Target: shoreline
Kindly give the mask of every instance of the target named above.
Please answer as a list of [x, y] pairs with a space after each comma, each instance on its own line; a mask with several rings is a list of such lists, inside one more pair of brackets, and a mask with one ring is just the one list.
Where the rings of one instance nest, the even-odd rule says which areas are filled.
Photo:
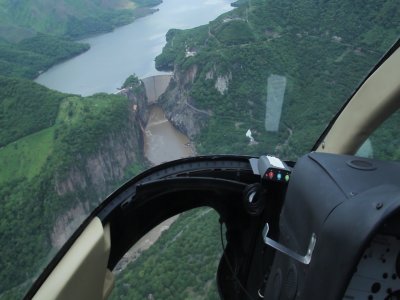
[[162, 4], [162, 1], [154, 6], [144, 7], [139, 7], [134, 9], [132, 13], [134, 14], [134, 11], [139, 9], [140, 10], [147, 9], [147, 12], [142, 15], [134, 16], [130, 22], [124, 23], [111, 28], [111, 30], [107, 30], [101, 31], [91, 34], [85, 34], [77, 38], [73, 38], [68, 36], [63, 35], [59, 36], [59, 38], [67, 40], [69, 39], [71, 42], [83, 45], [88, 46], [85, 50], [76, 54], [59, 60], [45, 69], [38, 71], [37, 75], [29, 80], [35, 81], [44, 73], [48, 71], [52, 68], [69, 60], [79, 56], [91, 50], [91, 44], [85, 41], [85, 40], [109, 33], [111, 33], [117, 29], [122, 27], [127, 26], [135, 22], [139, 19], [152, 15], [160, 10], [159, 8], [153, 8]]
[[92, 34], [83, 34], [83, 35], [76, 38], [68, 37], [70, 36], [66, 36], [64, 37], [69, 38], [74, 42], [81, 43], [85, 40], [91, 38], [97, 37], [97, 36], [105, 34], [110, 33], [119, 28], [129, 25], [133, 23], [139, 19], [146, 17], [155, 13], [159, 11], [161, 9], [157, 8], [153, 8], [161, 4], [162, 2], [161, 3], [151, 7], [139, 7], [134, 9], [133, 12], [138, 9], [142, 10], [144, 9], [148, 9], [148, 12], [142, 15], [134, 16], [132, 20], [128, 22], [124, 23], [122, 23], [113, 27], [109, 30], [100, 31]]

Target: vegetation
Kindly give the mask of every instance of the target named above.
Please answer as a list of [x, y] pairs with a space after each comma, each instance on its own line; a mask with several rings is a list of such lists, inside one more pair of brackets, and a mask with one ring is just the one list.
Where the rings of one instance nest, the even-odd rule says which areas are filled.
[[[107, 142], [112, 142], [126, 132], [126, 125], [134, 126], [129, 113], [130, 104], [126, 97], [100, 94], [85, 98], [64, 94], [50, 90], [22, 77], [32, 79], [53, 65], [87, 50], [89, 45], [74, 42], [70, 39], [111, 30], [117, 26], [128, 23], [140, 16], [150, 13], [148, 6], [159, 4], [159, 0], [125, 1], [109, 1], [99, 6], [92, 1], [49, 2], [43, 1], [20, 2], [0, 0], [0, 199], [0, 209], [2, 217], [0, 223], [0, 267], [0, 299], [21, 298], [35, 276], [54, 254], [51, 238], [54, 223], [58, 216], [76, 206], [82, 198], [89, 200], [87, 210], [97, 205], [99, 199], [103, 198], [125, 180], [139, 173], [144, 167], [141, 157], [141, 149], [133, 149], [138, 161], [126, 167], [124, 178], [107, 178], [102, 189], [95, 188], [85, 167], [86, 160], [102, 148], [104, 152], [111, 151]], [[57, 183], [67, 179], [72, 169], [84, 176], [88, 185], [87, 189], [75, 187], [72, 191], [62, 194], [56, 188]], [[59, 4], [69, 6], [71, 14], [62, 17], [58, 14], [69, 10], [60, 10]], [[139, 126], [128, 130], [139, 135]], [[32, 11], [43, 17], [38, 18], [31, 16]]]
[[[97, 16], [92, 16], [84, 18], [74, 17], [76, 16], [70, 16], [65, 26], [64, 34], [68, 37], [74, 38], [75, 39], [110, 31], [117, 27], [128, 24], [134, 21], [137, 17], [142, 17], [150, 13], [154, 12], [154, 10], [146, 7], [143, 7], [132, 10], [126, 9], [122, 10], [110, 11], [103, 12]], [[140, 5], [143, 6], [148, 6], [146, 5]]]
[[67, 39], [43, 34], [38, 34], [35, 36], [24, 40], [16, 44], [14, 44], [7, 42], [0, 43], [0, 75], [6, 76], [23, 77], [32, 79], [36, 77], [42, 72], [49, 68], [50, 66], [79, 54], [89, 49], [89, 44], [76, 43]]
[[[69, 178], [71, 168], [85, 177], [91, 176], [86, 169], [86, 161], [100, 150], [112, 152], [108, 144], [116, 141], [123, 132], [138, 130], [129, 119], [129, 100], [122, 96], [99, 94], [89, 97], [72, 96], [49, 90], [28, 80], [1, 77], [0, 112], [8, 112], [0, 116], [1, 132], [0, 140], [4, 143], [0, 151], [0, 208], [2, 215], [0, 222], [0, 266], [0, 298], [5, 299], [21, 298], [30, 281], [52, 256], [51, 235], [56, 218], [77, 205], [82, 198], [88, 200], [90, 208], [96, 206], [98, 202], [125, 180], [138, 173], [144, 168], [141, 158], [141, 149], [134, 149], [138, 160], [127, 167], [125, 177], [121, 179], [106, 178], [102, 192], [86, 177], [87, 188], [77, 188], [61, 195], [56, 188], [57, 183]], [[128, 123], [132, 127], [127, 129]]]
[[23, 77], [33, 79], [53, 65], [90, 49], [88, 44], [76, 43], [71, 40], [110, 31], [119, 26], [133, 22], [137, 18], [144, 16], [155, 11], [150, 7], [160, 4], [162, 0], [140, 0], [136, 1], [124, 0], [116, 0], [100, 2], [92, 0], [88, 1], [75, 0], [71, 1], [20, 1], [0, 0], [0, 75], [7, 76]]
[[[329, 1], [323, 5], [317, 0], [240, 0], [234, 3], [238, 8], [218, 18], [208, 25], [189, 30], [170, 30], [167, 35], [167, 45], [156, 59], [158, 69], [175, 70], [177, 76], [185, 76], [187, 71], [197, 67], [195, 81], [185, 86], [191, 105], [212, 112], [207, 125], [196, 138], [196, 150], [201, 153], [240, 153], [255, 154], [274, 153], [289, 159], [306, 152], [361, 79], [399, 34], [399, 4], [394, 1]], [[20, 298], [33, 279], [53, 254], [51, 235], [56, 218], [76, 205], [80, 199], [89, 199], [89, 209], [102, 197], [92, 185], [64, 193], [57, 192], [56, 183], [68, 178], [71, 170], [78, 170], [82, 180], [89, 182], [89, 174], [85, 173], [85, 163], [89, 157], [110, 146], [114, 138], [132, 124], [129, 100], [121, 96], [99, 94], [86, 98], [51, 91], [21, 77], [32, 78], [53, 64], [88, 49], [87, 45], [73, 43], [71, 39], [110, 30], [152, 10], [148, 6], [158, 4], [158, 0], [123, 1], [118, 0], [104, 1], [99, 5], [94, 1], [18, 1], [0, 0], [0, 76], [0, 109], [0, 233], [0, 299]], [[158, 242], [118, 275], [113, 298], [147, 299], [151, 293], [156, 299], [216, 299], [216, 288], [213, 280], [220, 255], [219, 228], [216, 214], [206, 209], [183, 213]], [[265, 109], [268, 90], [268, 79], [273, 74], [284, 76], [287, 81], [280, 126], [278, 132], [265, 132]], [[126, 177], [136, 174], [145, 167], [138, 161], [124, 169]], [[139, 79], [131, 75], [122, 86], [136, 88]], [[219, 77], [227, 81], [227, 90], [221, 92], [215, 87]], [[245, 133], [250, 127], [257, 143], [250, 145]], [[121, 182], [107, 181], [110, 190]], [[140, 159], [142, 150], [134, 149]], [[16, 35], [12, 40], [7, 29]]]
[[209, 208], [201, 208], [184, 213], [172, 224], [169, 230], [165, 231], [159, 239], [150, 249], [143, 252], [135, 262], [128, 265], [117, 277], [116, 285], [111, 295], [111, 299], [177, 299], [219, 299], [215, 280], [215, 273], [218, 265], [222, 250], [219, 231], [218, 214]]
[[67, 96], [58, 92], [52, 91], [29, 80], [25, 80], [14, 78], [9, 78], [0, 76], [0, 129], [0, 147], [4, 146], [23, 137], [54, 125], [58, 112], [60, 103]]
[[140, 85], [140, 81], [138, 77], [135, 75], [130, 75], [125, 81], [121, 88], [123, 89], [126, 88], [131, 88], [138, 87]]
[[0, 148], [0, 184], [4, 184], [11, 179], [26, 179], [30, 180], [39, 175], [48, 158], [53, 151], [54, 128], [50, 127], [27, 136], [7, 145], [7, 146]]
[[[161, 70], [173, 70], [183, 76], [196, 65], [197, 75], [193, 83], [185, 87], [189, 93], [189, 102], [196, 107], [213, 112], [208, 124], [196, 139], [196, 148], [199, 153], [238, 153], [253, 154], [272, 153], [288, 159], [293, 159], [309, 150], [326, 125], [343, 104], [363, 78], [399, 35], [400, 22], [394, 15], [400, 15], [400, 6], [393, 1], [369, 1], [361, 3], [352, 1], [332, 1], [322, 4], [318, 1], [292, 1], [253, 0], [236, 2], [237, 9], [223, 15], [207, 25], [184, 31], [170, 30], [167, 35], [167, 44], [156, 60], [156, 67]], [[265, 110], [268, 91], [268, 79], [272, 74], [284, 76], [287, 81], [280, 124], [278, 132], [270, 132], [265, 130]], [[226, 91], [222, 93], [215, 89], [217, 78], [229, 78]], [[245, 133], [250, 128], [257, 143], [250, 145]], [[195, 52], [195, 56], [186, 56], [188, 49]]]
[[[76, 0], [65, 1], [37, 0], [27, 2], [23, 1], [0, 0], [0, 36], [17, 41], [25, 38], [35, 32], [67, 36], [75, 38], [80, 38], [85, 36], [107, 31], [111, 31], [114, 28], [131, 22], [136, 18], [152, 12], [152, 10], [146, 8], [162, 3], [160, 0], [140, 0], [136, 1], [126, 0], [120, 0], [100, 1], [88, 0], [84, 1]], [[12, 35], [7, 34], [7, 29], [12, 31]]]

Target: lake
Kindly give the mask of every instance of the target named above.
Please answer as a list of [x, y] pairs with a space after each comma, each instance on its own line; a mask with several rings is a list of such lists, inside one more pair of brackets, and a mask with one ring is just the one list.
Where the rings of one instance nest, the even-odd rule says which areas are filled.
[[221, 14], [232, 9], [230, 4], [235, 1], [229, 0], [164, 0], [164, 2], [156, 7], [160, 10], [151, 15], [141, 18], [130, 24], [116, 29], [112, 32], [82, 40], [82, 42], [89, 43], [91, 47], [89, 51], [55, 66], [39, 76], [35, 81], [48, 87], [59, 91], [87, 96], [99, 92], [113, 93], [120, 87], [128, 76], [134, 73], [141, 78], [163, 73], [156, 70], [154, 62], [155, 57], [160, 54], [165, 43], [165, 35], [170, 28], [186, 29], [206, 24]]

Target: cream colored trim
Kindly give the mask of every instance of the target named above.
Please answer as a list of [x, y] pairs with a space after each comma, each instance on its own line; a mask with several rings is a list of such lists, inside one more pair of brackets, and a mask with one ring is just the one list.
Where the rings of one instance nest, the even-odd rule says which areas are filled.
[[110, 294], [113, 284], [113, 274], [106, 269], [111, 247], [109, 224], [103, 229], [100, 219], [95, 217], [85, 229], [62, 259], [37, 292], [33, 299], [102, 299]]
[[114, 288], [115, 278], [113, 273], [108, 269], [106, 271], [104, 284], [103, 291], [103, 299], [107, 299], [111, 293], [113, 288]]
[[354, 154], [362, 144], [381, 123], [400, 107], [400, 49], [397, 49], [367, 80], [353, 97], [336, 121], [326, 136], [323, 143], [318, 147], [317, 151], [341, 154]]
[[[106, 269], [106, 270], [103, 287], [103, 299], [107, 299], [113, 289], [115, 280], [114, 279], [114, 274], [108, 269]], [[107, 224], [104, 229], [104, 236], [106, 249], [108, 249], [107, 256], [107, 262], [108, 260], [111, 247], [111, 239], [110, 226], [111, 225]]]

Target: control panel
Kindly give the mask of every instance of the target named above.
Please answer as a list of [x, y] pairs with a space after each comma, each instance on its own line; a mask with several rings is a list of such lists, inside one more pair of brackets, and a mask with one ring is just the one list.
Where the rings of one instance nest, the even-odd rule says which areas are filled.
[[400, 241], [398, 238], [391, 236], [377, 235], [372, 241], [370, 245], [364, 252], [346, 291], [343, 299], [352, 299], [356, 300], [361, 299], [371, 300], [376, 299], [400, 299]]
[[250, 159], [250, 163], [252, 167], [254, 174], [260, 175], [263, 182], [277, 182], [286, 183], [290, 181], [291, 168], [284, 162], [278, 158], [273, 156], [266, 155], [261, 157], [258, 159]]

